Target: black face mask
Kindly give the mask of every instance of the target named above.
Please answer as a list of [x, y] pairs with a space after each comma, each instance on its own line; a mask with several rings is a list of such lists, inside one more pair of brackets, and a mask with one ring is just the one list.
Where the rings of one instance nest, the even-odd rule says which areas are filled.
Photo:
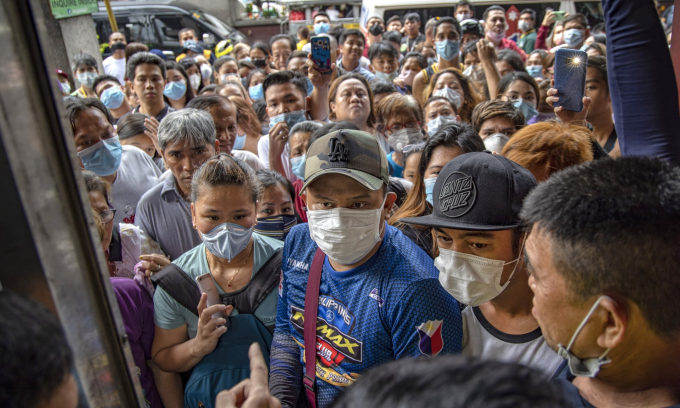
[[374, 23], [369, 29], [369, 31], [372, 35], [377, 36], [381, 35], [384, 31], [381, 25], [377, 23]]
[[110, 47], [113, 52], [120, 50], [125, 50], [127, 45], [122, 42], [116, 42]]
[[262, 68], [266, 67], [266, 59], [254, 58], [251, 62], [258, 68]]

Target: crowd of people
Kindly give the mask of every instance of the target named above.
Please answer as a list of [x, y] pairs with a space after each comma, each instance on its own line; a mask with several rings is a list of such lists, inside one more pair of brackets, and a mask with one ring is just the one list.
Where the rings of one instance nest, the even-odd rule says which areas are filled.
[[[103, 73], [92, 55], [78, 55], [71, 68], [80, 86], [71, 93], [68, 74], [57, 71], [66, 112], [114, 290], [148, 407], [532, 407], [680, 407], [680, 324], [677, 318], [679, 278], [672, 272], [680, 260], [680, 109], [666, 33], [652, 0], [602, 0], [605, 21], [592, 27], [585, 15], [521, 10], [518, 42], [506, 38], [506, 10], [499, 5], [480, 10], [461, 0], [454, 14], [423, 21], [418, 13], [370, 18], [362, 29], [345, 29], [322, 10], [313, 15], [313, 32], [303, 26], [293, 35], [276, 35], [267, 43], [235, 44], [227, 54], [206, 48], [191, 28], [178, 32], [182, 48], [175, 60], [140, 43], [127, 43], [123, 33], [111, 32]], [[0, 290], [0, 384], [21, 381], [19, 388], [40, 392], [10, 392], [0, 385], [0, 397], [9, 407], [74, 406], [75, 385], [69, 351], [57, 325], [47, 321], [43, 335], [52, 346], [27, 377], [16, 349], [41, 348], [40, 338], [16, 325], [16, 320], [46, 321], [31, 302]], [[582, 112], [573, 112], [556, 105], [563, 93], [554, 87], [555, 51], [563, 48], [585, 51], [588, 56]], [[333, 63], [331, 73], [321, 74], [311, 55], [311, 37], [328, 37]]]

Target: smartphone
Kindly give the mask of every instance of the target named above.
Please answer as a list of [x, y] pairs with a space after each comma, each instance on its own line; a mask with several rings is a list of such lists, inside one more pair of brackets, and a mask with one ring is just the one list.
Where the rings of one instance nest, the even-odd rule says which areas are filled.
[[311, 47], [312, 59], [314, 63], [318, 66], [318, 71], [322, 74], [326, 74], [331, 73], [331, 63], [332, 65], [331, 56], [331, 52], [330, 41], [328, 37], [312, 37], [310, 41], [311, 41]]
[[[207, 294], [207, 306], [209, 307], [217, 304], [221, 304], [221, 299], [210, 273], [206, 273], [197, 277], [195, 279], [201, 292]], [[225, 325], [228, 329], [230, 325], [230, 320], [228, 316], [221, 312], [217, 312], [212, 315], [212, 319], [220, 318], [224, 318], [226, 321]]]
[[570, 49], [562, 48], [555, 51], [554, 76], [554, 86], [558, 91], [559, 101], [554, 104], [556, 107], [561, 106], [566, 110], [580, 112], [583, 110], [583, 100], [585, 89], [588, 56], [586, 52]]
[[555, 16], [555, 21], [564, 21], [565, 17], [566, 11], [553, 11], [553, 12]]

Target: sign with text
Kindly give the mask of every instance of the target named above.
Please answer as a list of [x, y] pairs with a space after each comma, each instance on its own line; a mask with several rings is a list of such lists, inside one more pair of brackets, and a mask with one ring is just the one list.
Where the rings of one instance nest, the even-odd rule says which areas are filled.
[[99, 9], [97, 0], [50, 0], [50, 5], [53, 16], [57, 19], [72, 17], [82, 15], [91, 14], [98, 11]]

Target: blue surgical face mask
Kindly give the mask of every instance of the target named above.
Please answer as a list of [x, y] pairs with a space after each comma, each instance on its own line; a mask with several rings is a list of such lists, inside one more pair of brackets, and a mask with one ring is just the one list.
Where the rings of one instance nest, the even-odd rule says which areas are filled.
[[443, 59], [447, 61], [451, 61], [452, 60], [459, 55], [460, 45], [460, 41], [445, 40], [440, 41], [435, 41], [435, 45], [437, 54]]
[[457, 123], [457, 120], [455, 116], [446, 116], [442, 115], [427, 122], [428, 131], [428, 135], [431, 137], [443, 126], [450, 123]]
[[321, 22], [313, 25], [314, 29], [314, 30], [317, 35], [319, 34], [323, 34], [328, 32], [330, 28], [330, 24], [325, 22]]
[[187, 40], [183, 43], [183, 47], [186, 48], [190, 46], [191, 45], [197, 45], [197, 41], [195, 40]]
[[289, 132], [294, 125], [298, 123], [306, 120], [305, 115], [305, 110], [298, 110], [300, 111], [289, 112], [283, 113], [270, 118], [269, 126], [270, 130], [276, 123], [284, 121], [288, 124]]
[[280, 215], [276, 216], [272, 216], [257, 219], [257, 223], [253, 229], [259, 234], [283, 241], [284, 241], [290, 231], [297, 223], [297, 218], [293, 215]]
[[184, 81], [178, 81], [174, 82], [168, 82], [165, 86], [164, 95], [170, 99], [174, 100], [178, 100], [186, 94], [187, 87]]
[[72, 93], [71, 92], [71, 87], [70, 83], [66, 82], [60, 82], [60, 86], [63, 93], [68, 94]]
[[307, 92], [307, 96], [311, 96], [311, 95], [313, 91], [314, 87], [311, 81], [308, 77], [305, 77], [307, 84], [307, 88], [306, 86]]
[[392, 82], [398, 75], [399, 73], [398, 69], [391, 73], [385, 73], [377, 71], [375, 73], [375, 77], [379, 80], [383, 80], [388, 82]]
[[118, 136], [103, 140], [77, 153], [85, 169], [93, 172], [99, 176], [107, 176], [115, 173], [118, 169], [122, 160], [122, 148]]
[[583, 30], [574, 28], [564, 31], [563, 39], [565, 44], [569, 47], [574, 47], [583, 42], [583, 38], [584, 34]]
[[232, 150], [242, 150], [244, 147], [246, 141], [247, 135], [245, 134], [243, 135], [237, 135], [235, 139], [234, 146], [233, 144]]
[[210, 253], [220, 258], [229, 260], [229, 262], [246, 248], [250, 241], [253, 232], [253, 228], [246, 228], [237, 224], [229, 223], [224, 223], [219, 225], [209, 232], [202, 235], [202, 239]]
[[293, 172], [299, 180], [304, 180], [306, 154], [301, 155], [303, 156], [299, 156], [290, 158], [291, 167]]
[[249, 94], [252, 100], [262, 99], [263, 97], [263, 87], [262, 83], [257, 85], [251, 86], [249, 88]]
[[94, 79], [99, 75], [95, 72], [83, 72], [79, 74], [77, 74], [77, 78], [80, 83], [87, 88], [92, 88], [92, 86], [94, 82]]
[[247, 62], [251, 62], [251, 58], [248, 56], [240, 60], [241, 61]]
[[426, 201], [433, 205], [433, 191], [436, 180], [436, 177], [432, 178], [430, 178], [424, 179], [425, 188], [426, 192]]
[[528, 102], [520, 98], [511, 101], [516, 108], [520, 109], [523, 114], [525, 118], [525, 124], [534, 117], [538, 115], [538, 111], [534, 107], [532, 102]]
[[526, 69], [530, 76], [534, 78], [538, 78], [542, 79], [542, 68], [544, 68], [540, 65], [534, 65], [530, 66], [527, 66]]
[[100, 98], [101, 102], [110, 110], [119, 108], [122, 104], [124, 100], [125, 96], [118, 86], [113, 86], [103, 91]]

